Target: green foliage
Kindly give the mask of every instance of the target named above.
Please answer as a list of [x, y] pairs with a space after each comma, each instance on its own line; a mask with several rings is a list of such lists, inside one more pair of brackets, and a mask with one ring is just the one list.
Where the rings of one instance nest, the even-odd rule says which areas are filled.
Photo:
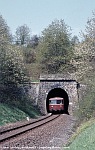
[[84, 36], [86, 40], [89, 39], [95, 39], [95, 11], [93, 11], [93, 15], [91, 19], [88, 19], [85, 31], [87, 32], [85, 33]]
[[[0, 101], [5, 101], [3, 102], [13, 99], [17, 99], [22, 92], [25, 92], [25, 84], [26, 82], [28, 86], [29, 81], [29, 77], [28, 79], [25, 67], [23, 60], [23, 52], [21, 48], [14, 45], [10, 44], [8, 37], [8, 30], [7, 25], [1, 22], [2, 32], [0, 32], [0, 36], [2, 37], [2, 41], [0, 45]], [[4, 28], [5, 30], [2, 29]], [[21, 92], [19, 92], [20, 90]]]
[[23, 49], [24, 59], [25, 63], [27, 64], [31, 64], [35, 62], [36, 60], [36, 51], [32, 48], [26, 47]]
[[[86, 57], [89, 62], [92, 62], [92, 64], [91, 64], [92, 66], [95, 61], [95, 12], [94, 10], [93, 15], [91, 19], [88, 19], [85, 31], [85, 33], [83, 33], [84, 42], [83, 40], [84, 44], [84, 48], [83, 46], [82, 50], [83, 48], [86, 53]], [[94, 65], [95, 67], [95, 64]]]
[[[29, 80], [27, 76], [26, 77], [25, 69], [23, 61], [23, 57], [21, 49], [14, 46], [8, 45], [2, 52], [1, 50], [1, 55], [0, 70], [0, 81], [3, 86], [5, 86], [5, 88], [10, 88], [10, 87], [14, 88], [13, 87], [17, 88], [22, 85], [23, 85], [27, 82], [29, 82]], [[13, 92], [13, 89], [12, 90]]]
[[34, 118], [39, 117], [37, 116], [41, 115], [41, 113], [38, 108], [37, 106], [33, 106], [31, 100], [30, 102], [28, 98], [25, 98], [25, 95], [22, 100], [22, 102], [20, 99], [18, 107], [16, 104], [16, 108], [17, 107], [28, 115], [29, 117]]
[[8, 82], [7, 81], [12, 83], [13, 82], [18, 83], [22, 83], [23, 79], [24, 81], [25, 75], [24, 77], [24, 72], [23, 70], [25, 69], [23, 61], [23, 55], [21, 49], [14, 46], [9, 45], [0, 53], [2, 53], [1, 56], [2, 54], [1, 68], [2, 80], [5, 80], [4, 83]]
[[28, 64], [30, 63], [26, 64], [26, 67], [29, 73], [30, 79], [32, 81], [39, 81], [40, 74], [41, 72], [39, 64], [35, 62], [35, 63]]
[[22, 111], [19, 109], [15, 107], [9, 106], [10, 105], [0, 103], [0, 125], [4, 125], [11, 122], [14, 122], [26, 119], [26, 117], [29, 115], [27, 114], [26, 114]]
[[95, 148], [95, 133], [94, 135], [95, 129], [95, 120], [94, 123], [87, 128], [87, 127], [83, 129], [85, 130], [82, 129], [80, 133], [69, 146], [69, 149], [72, 150], [77, 150], [75, 149], [80, 150], [94, 150]]
[[[23, 103], [21, 107], [21, 103], [17, 109], [17, 105], [15, 106], [14, 106], [10, 104], [8, 104], [0, 103], [0, 125], [4, 125], [8, 123], [16, 122], [17, 121], [26, 120], [26, 116], [27, 117], [37, 118], [40, 114], [40, 112], [36, 109], [38, 108], [33, 107], [30, 103], [29, 101], [24, 107], [24, 105]], [[23, 109], [20, 108], [23, 107]]]
[[60, 68], [61, 67], [67, 64], [69, 64], [73, 54], [72, 46], [70, 40], [70, 35], [68, 27], [65, 23], [64, 20], [56, 20], [50, 24], [42, 33], [42, 38], [41, 36], [40, 42], [38, 48], [38, 59], [41, 65], [43, 70], [48, 72], [49, 73], [57, 73]]
[[75, 63], [77, 67], [77, 74], [78, 78], [82, 84], [86, 85], [86, 91], [84, 88], [84, 94], [81, 99], [79, 104], [80, 106], [80, 108], [77, 115], [78, 115], [81, 121], [86, 120], [87, 120], [95, 115], [95, 13], [93, 13], [93, 17], [92, 18], [88, 20], [86, 27], [86, 31], [84, 35], [85, 38], [83, 42], [82, 42], [78, 45], [75, 48], [75, 54], [77, 59], [75, 59], [76, 63]]
[[86, 92], [85, 93], [82, 99], [79, 104], [80, 108], [78, 112], [78, 117], [79, 115], [80, 120], [87, 120], [95, 115], [95, 72], [94, 69], [92, 73], [88, 72], [87, 75], [84, 76], [83, 82], [86, 84], [87, 84]]
[[0, 14], [0, 46], [2, 46], [3, 47], [11, 41], [11, 35], [9, 31], [9, 28], [6, 23], [2, 16]]
[[34, 108], [31, 103], [30, 98], [28, 95], [28, 92], [30, 80], [26, 71], [24, 60], [23, 49], [22, 47], [14, 45], [12, 45], [10, 41], [10, 37], [9, 30], [5, 22], [1, 16], [0, 21], [0, 102], [3, 102], [1, 103], [0, 104], [0, 120], [1, 124], [3, 124], [20, 120], [24, 119], [27, 116], [32, 117], [36, 117], [39, 113], [39, 111], [37, 111], [37, 108]]
[[71, 43], [74, 45], [79, 44], [79, 40], [77, 36], [73, 36], [71, 40]]
[[24, 24], [25, 25], [19, 26], [16, 30], [16, 44], [21, 45], [28, 44], [30, 39], [30, 30], [28, 26]]
[[38, 46], [39, 42], [39, 37], [37, 35], [33, 35], [30, 39], [28, 45], [26, 46], [34, 49]]

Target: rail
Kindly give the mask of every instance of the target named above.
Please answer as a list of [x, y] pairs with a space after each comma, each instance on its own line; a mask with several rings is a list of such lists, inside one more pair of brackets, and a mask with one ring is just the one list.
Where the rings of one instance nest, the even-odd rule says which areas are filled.
[[16, 126], [18, 127], [13, 127], [12, 129], [8, 129], [7, 131], [7, 129], [3, 131], [0, 132], [0, 142], [3, 142], [17, 136], [18, 135], [19, 135], [26, 132], [27, 131], [31, 130], [38, 127], [43, 125], [59, 117], [61, 115], [49, 115], [44, 117], [43, 117], [34, 121], [31, 121], [26, 123], [22, 125]]

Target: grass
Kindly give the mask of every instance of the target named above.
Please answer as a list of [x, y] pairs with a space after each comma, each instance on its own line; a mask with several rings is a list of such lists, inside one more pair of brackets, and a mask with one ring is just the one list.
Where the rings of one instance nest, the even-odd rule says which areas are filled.
[[19, 109], [14, 107], [11, 107], [6, 104], [4, 104], [0, 103], [0, 125], [4, 125], [11, 122], [17, 122], [15, 121], [25, 120], [27, 116], [28, 117], [30, 116], [28, 115]]
[[78, 126], [81, 122], [81, 124], [77, 129], [76, 133], [72, 136], [68, 144], [67, 143], [67, 147], [69, 147], [69, 150], [95, 150], [95, 117], [94, 119], [95, 113], [95, 70], [92, 71], [87, 73], [81, 81], [81, 83], [87, 86], [86, 88], [86, 92], [84, 89], [83, 93], [84, 91], [82, 98], [79, 102], [80, 109], [79, 109], [77, 113], [78, 121]]
[[68, 145], [70, 150], [95, 150], [95, 121], [94, 119], [90, 119], [92, 120], [88, 121], [80, 126], [77, 130], [77, 131], [73, 136], [70, 141]]
[[9, 104], [6, 104], [0, 103], [0, 125], [5, 125], [9, 123], [15, 122], [17, 121], [26, 120], [26, 117], [32, 118], [36, 118], [41, 115], [39, 111], [36, 109], [38, 108], [36, 108], [31, 105], [29, 104], [31, 103], [27, 103], [27, 105], [23, 105], [21, 108], [21, 106], [17, 108], [16, 106], [13, 106]]

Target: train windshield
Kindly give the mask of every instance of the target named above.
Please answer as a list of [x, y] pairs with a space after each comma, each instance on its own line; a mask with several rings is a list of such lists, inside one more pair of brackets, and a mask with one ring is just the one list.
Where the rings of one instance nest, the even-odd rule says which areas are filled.
[[63, 104], [63, 100], [49, 100], [49, 104]]

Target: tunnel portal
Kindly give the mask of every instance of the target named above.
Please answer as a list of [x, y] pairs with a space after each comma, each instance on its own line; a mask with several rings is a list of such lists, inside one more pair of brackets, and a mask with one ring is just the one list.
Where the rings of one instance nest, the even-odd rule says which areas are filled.
[[56, 97], [56, 96], [61, 97], [62, 97], [66, 100], [64, 102], [65, 107], [65, 111], [69, 112], [69, 114], [73, 114], [73, 111], [78, 108], [78, 83], [75, 78], [75, 76], [73, 76], [70, 74], [68, 75], [64, 75], [66, 76], [60, 75], [44, 75], [40, 77], [39, 88], [39, 93], [38, 97], [37, 104], [39, 108], [43, 114], [47, 114], [49, 111], [48, 104], [49, 106], [49, 98]]
[[48, 94], [46, 100], [46, 107], [48, 114], [49, 112], [49, 99], [55, 97], [60, 97], [64, 98], [64, 113], [69, 114], [68, 112], [69, 100], [68, 95], [65, 90], [64, 90], [60, 88], [53, 88], [55, 89], [51, 89]]

